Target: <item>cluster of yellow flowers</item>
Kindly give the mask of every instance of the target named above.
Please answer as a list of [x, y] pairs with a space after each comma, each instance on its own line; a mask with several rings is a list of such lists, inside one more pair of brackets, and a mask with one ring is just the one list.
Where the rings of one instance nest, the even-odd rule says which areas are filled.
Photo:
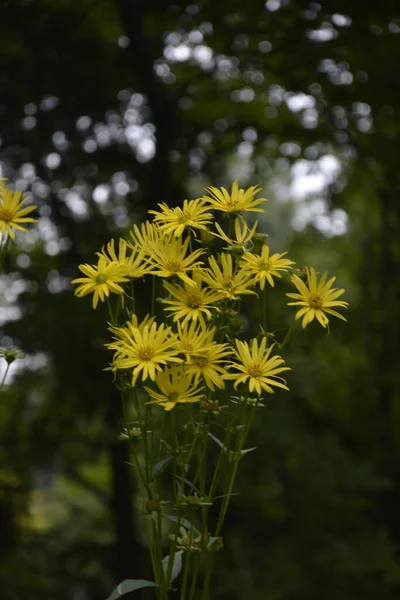
[[[258, 222], [250, 228], [242, 216], [244, 212], [265, 212], [260, 206], [267, 199], [254, 197], [260, 192], [259, 186], [241, 190], [235, 180], [230, 191], [213, 187], [206, 188], [207, 194], [197, 199], [184, 201], [183, 207], [170, 208], [164, 203], [159, 204], [160, 211], [150, 210], [154, 219], [132, 227], [129, 241], [120, 238], [117, 249], [113, 240], [97, 254], [98, 260], [96, 265], [83, 264], [79, 267], [84, 276], [72, 281], [78, 285], [74, 293], [79, 297], [93, 293], [93, 308], [97, 307], [99, 301], [108, 301], [111, 293], [120, 295], [121, 300], [132, 293], [132, 280], [150, 275], [162, 279], [166, 295], [161, 299], [165, 312], [165, 322], [157, 323], [154, 314], [147, 314], [141, 322], [135, 313], [125, 325], [112, 327], [113, 341], [106, 345], [115, 352], [112, 365], [114, 370], [130, 370], [132, 387], [138, 380], [155, 382], [156, 389], [145, 386], [152, 402], [170, 411], [177, 403], [198, 402], [206, 397], [205, 387], [212, 391], [224, 388], [226, 381], [233, 380], [235, 389], [241, 384], [246, 385], [250, 393], [274, 392], [273, 386], [288, 389], [280, 374], [289, 369], [281, 357], [272, 354], [274, 346], [267, 347], [267, 337], [245, 341], [230, 338], [218, 339], [217, 331], [221, 323], [220, 317], [237, 307], [242, 295], [257, 295], [257, 287], [264, 291], [266, 284], [274, 288], [276, 278], [282, 278], [282, 273], [290, 271], [295, 263], [281, 254], [271, 254], [265, 235], [257, 232]], [[306, 269], [307, 283], [294, 273], [291, 278], [299, 293], [287, 294], [296, 301], [289, 304], [300, 306], [295, 319], [302, 318], [303, 328], [315, 318], [324, 328], [328, 325], [327, 313], [345, 319], [331, 307], [346, 307], [348, 303], [336, 300], [345, 290], [331, 288], [335, 278], [328, 280], [325, 272], [318, 282], [314, 268]], [[216, 253], [211, 250], [215, 243], [221, 245], [220, 239], [228, 245]], [[227, 231], [215, 220], [222, 212]], [[201, 247], [192, 249], [196, 241]]]

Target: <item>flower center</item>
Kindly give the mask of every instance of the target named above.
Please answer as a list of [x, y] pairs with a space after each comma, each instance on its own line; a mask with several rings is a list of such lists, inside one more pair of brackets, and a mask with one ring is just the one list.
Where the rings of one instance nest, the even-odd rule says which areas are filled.
[[176, 392], [171, 392], [173, 393], [168, 394], [168, 401], [172, 402], [176, 402], [178, 400], [179, 396], [180, 395]]
[[167, 270], [171, 272], [176, 273], [181, 271], [181, 265], [179, 262], [175, 261], [170, 261], [165, 264], [166, 270]]
[[265, 270], [263, 271], [268, 271], [270, 266], [269, 262], [261, 261], [260, 261], [258, 266], [260, 271]]
[[106, 276], [103, 274], [98, 274], [96, 277], [96, 283], [100, 285], [100, 284], [104, 284], [106, 281]]
[[198, 296], [194, 295], [190, 295], [187, 300], [187, 304], [189, 308], [197, 308], [202, 305], [202, 299]]
[[138, 355], [141, 360], [146, 361], [150, 361], [154, 354], [154, 349], [150, 346], [146, 345], [148, 346], [144, 346], [138, 351]]
[[263, 372], [259, 366], [255, 365], [248, 367], [248, 373], [250, 377], [254, 378], [258, 378], [262, 376], [263, 374]]
[[208, 358], [205, 356], [198, 356], [193, 358], [193, 363], [197, 366], [201, 368], [203, 368], [207, 366], [209, 361], [208, 362]]
[[323, 301], [321, 297], [320, 296], [316, 294], [312, 294], [309, 298], [309, 305], [314, 308], [317, 309], [321, 309], [323, 305]]
[[15, 212], [12, 211], [7, 209], [4, 207], [0, 207], [0, 219], [4, 221], [12, 221], [15, 216]]

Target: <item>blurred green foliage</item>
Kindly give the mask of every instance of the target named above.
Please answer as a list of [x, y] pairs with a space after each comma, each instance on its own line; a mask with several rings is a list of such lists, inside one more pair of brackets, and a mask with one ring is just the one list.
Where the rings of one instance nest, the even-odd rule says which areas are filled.
[[[336, 321], [328, 338], [316, 325], [297, 335], [284, 356], [292, 367], [289, 379], [291, 392], [269, 397], [251, 440], [258, 448], [243, 463], [225, 532], [225, 549], [214, 583], [214, 598], [265, 600], [387, 600], [399, 597], [400, 589], [400, 380], [400, 228], [398, 141], [400, 130], [400, 88], [397, 75], [400, 56], [400, 9], [397, 1], [371, 2], [284, 0], [169, 2], [162, 0], [4, 0], [0, 5], [0, 159], [3, 175], [19, 188], [31, 191], [42, 221], [15, 248], [0, 282], [1, 314], [0, 345], [17, 344], [28, 357], [0, 397], [0, 587], [2, 600], [103, 600], [120, 579], [150, 576], [125, 445], [116, 439], [121, 426], [119, 400], [106, 371], [106, 312], [72, 296], [70, 283], [80, 262], [88, 262], [110, 237], [124, 234], [131, 223], [162, 200], [173, 205], [201, 194], [204, 184], [228, 184], [237, 177], [243, 186], [259, 184], [268, 190], [271, 201], [263, 224], [278, 252], [288, 249], [299, 265], [312, 264], [337, 276], [350, 302], [347, 325]], [[281, 323], [285, 313], [283, 306], [271, 305], [271, 322]], [[306, 176], [326, 185], [307, 194]], [[340, 230], [332, 228], [335, 218], [348, 224]]]

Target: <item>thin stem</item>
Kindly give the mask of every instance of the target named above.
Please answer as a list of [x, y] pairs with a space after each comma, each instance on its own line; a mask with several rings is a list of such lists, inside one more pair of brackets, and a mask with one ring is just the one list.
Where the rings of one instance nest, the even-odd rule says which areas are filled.
[[189, 600], [193, 600], [196, 588], [197, 581], [199, 572], [200, 562], [200, 558], [198, 555], [194, 556], [194, 560], [195, 564], [194, 565], [194, 569], [192, 577], [191, 587], [190, 589]]
[[180, 596], [180, 600], [185, 600], [186, 590], [187, 588], [189, 572], [190, 560], [192, 552], [190, 550], [185, 553], [185, 559], [186, 557], [185, 563], [182, 581], [181, 586]]
[[10, 367], [10, 363], [7, 363], [7, 364], [4, 375], [1, 382], [0, 386], [0, 390], [1, 390], [4, 384]]
[[156, 287], [156, 277], [154, 274], [152, 277], [152, 291], [151, 310], [151, 315], [153, 315], [154, 317], [155, 311], [155, 305]]
[[267, 330], [267, 286], [265, 286], [263, 291], [262, 292], [262, 302], [263, 322], [263, 327], [265, 333]]

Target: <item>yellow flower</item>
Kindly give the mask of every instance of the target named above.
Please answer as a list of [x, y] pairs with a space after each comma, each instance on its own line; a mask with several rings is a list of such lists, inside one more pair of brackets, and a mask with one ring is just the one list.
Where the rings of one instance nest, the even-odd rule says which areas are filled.
[[283, 277], [278, 271], [287, 271], [295, 263], [289, 259], [283, 258], [287, 253], [270, 255], [270, 250], [268, 245], [264, 245], [262, 249], [261, 255], [252, 254], [248, 252], [243, 255], [240, 265], [249, 273], [255, 276], [255, 281], [259, 283], [262, 291], [265, 286], [265, 279], [274, 288], [274, 281], [273, 277]]
[[7, 232], [11, 239], [15, 239], [15, 234], [14, 229], [26, 232], [26, 228], [20, 225], [21, 223], [36, 222], [38, 220], [25, 216], [38, 208], [34, 205], [32, 205], [22, 208], [23, 204], [26, 202], [27, 198], [22, 198], [22, 192], [18, 190], [14, 192], [10, 189], [6, 188], [1, 185], [0, 190], [0, 233], [4, 236]]
[[145, 386], [147, 393], [154, 399], [146, 404], [156, 404], [169, 411], [175, 407], [177, 403], [191, 403], [198, 402], [205, 396], [201, 392], [204, 388], [199, 388], [197, 383], [193, 384], [193, 376], [186, 373], [183, 368], [179, 367], [173, 367], [161, 373], [156, 377], [155, 382], [161, 393], [156, 392]]
[[229, 348], [228, 344], [223, 344], [211, 342], [205, 350], [195, 354], [191, 354], [186, 364], [186, 372], [195, 377], [196, 384], [202, 376], [208, 388], [214, 392], [215, 386], [220, 389], [224, 388], [224, 378], [228, 373], [221, 363], [226, 363], [226, 359], [232, 352]]
[[235, 238], [233, 239], [228, 237], [219, 224], [215, 222], [215, 226], [219, 234], [212, 233], [213, 235], [227, 242], [230, 246], [235, 245], [242, 246], [240, 247], [245, 248], [251, 241], [255, 233], [258, 226], [258, 221], [256, 221], [251, 229], [248, 226], [246, 222], [241, 218], [237, 217], [235, 220]]
[[148, 212], [155, 215], [154, 221], [159, 224], [160, 230], [167, 234], [173, 234], [177, 237], [181, 236], [186, 228], [203, 230], [207, 230], [207, 226], [212, 220], [212, 214], [208, 212], [209, 208], [205, 200], [201, 198], [193, 200], [184, 200], [183, 207], [177, 207], [169, 208], [166, 203], [159, 203], [158, 205], [162, 211], [149, 210]]
[[167, 282], [163, 282], [165, 287], [169, 293], [174, 299], [165, 299], [161, 302], [170, 305], [164, 309], [173, 313], [175, 322], [183, 318], [183, 323], [189, 320], [198, 321], [205, 327], [205, 321], [203, 313], [209, 320], [212, 316], [211, 310], [216, 308], [211, 305], [220, 300], [223, 296], [216, 292], [202, 286], [202, 283], [198, 273], [194, 271], [191, 277], [195, 285], [189, 285], [186, 281], [183, 288], [181, 285], [173, 285]]
[[191, 286], [195, 287], [195, 282], [188, 276], [187, 272], [191, 271], [203, 263], [197, 260], [205, 251], [201, 249], [196, 250], [187, 256], [186, 255], [190, 239], [183, 240], [170, 235], [153, 243], [149, 243], [149, 254], [151, 258], [151, 268], [150, 273], [161, 277], [170, 277], [176, 275]]
[[224, 298], [235, 299], [242, 294], [255, 294], [255, 292], [247, 289], [254, 284], [252, 275], [248, 273], [243, 269], [240, 269], [235, 272], [231, 254], [222, 253], [220, 256], [221, 268], [218, 264], [214, 257], [209, 258], [209, 262], [210, 268], [201, 271], [201, 277], [206, 284], [213, 290], [223, 295]]
[[266, 212], [262, 209], [257, 207], [268, 200], [264, 198], [254, 199], [254, 196], [261, 191], [261, 188], [257, 186], [252, 186], [246, 190], [239, 188], [237, 180], [232, 183], [232, 188], [230, 193], [224, 188], [219, 189], [212, 186], [206, 188], [206, 191], [211, 195], [202, 197], [208, 201], [210, 208], [224, 212], [228, 214], [232, 214], [249, 211], [254, 212]]
[[96, 309], [99, 299], [103, 302], [110, 292], [117, 294], [124, 294], [123, 288], [118, 284], [128, 281], [123, 269], [119, 263], [111, 262], [100, 254], [97, 266], [86, 264], [79, 265], [79, 269], [86, 277], [81, 277], [73, 280], [72, 284], [81, 284], [76, 289], [74, 294], [78, 297], [82, 297], [93, 292], [93, 308]]
[[254, 391], [260, 396], [263, 390], [273, 394], [272, 385], [288, 390], [285, 380], [278, 376], [279, 373], [291, 369], [281, 366], [286, 362], [279, 356], [271, 356], [273, 345], [266, 351], [267, 338], [263, 337], [259, 347], [257, 339], [252, 340], [251, 346], [246, 342], [236, 340], [236, 348], [233, 352], [240, 363], [232, 362], [228, 367], [237, 369], [240, 373], [228, 374], [224, 379], [235, 380], [234, 387], [236, 390], [239, 384], [244, 383], [248, 380], [248, 384], [250, 393]]
[[130, 321], [126, 322], [125, 326], [119, 327], [110, 327], [109, 329], [114, 335], [115, 342], [113, 342], [113, 349], [119, 352], [118, 347], [124, 347], [124, 341], [129, 343], [131, 338], [133, 329], [137, 329], [142, 333], [145, 326], [151, 327], [155, 321], [155, 317], [147, 314], [143, 321], [139, 322], [136, 314], [133, 314]]
[[157, 225], [148, 221], [146, 221], [139, 226], [134, 224], [130, 233], [130, 236], [133, 242], [128, 242], [129, 247], [135, 250], [144, 251], [148, 256], [151, 251], [149, 245], [159, 242], [164, 236]]
[[147, 378], [155, 380], [157, 374], [163, 370], [164, 366], [171, 362], [179, 363], [183, 361], [176, 355], [180, 352], [176, 349], [177, 340], [177, 336], [173, 334], [171, 328], [167, 327], [163, 324], [159, 325], [154, 322], [150, 325], [146, 324], [142, 329], [132, 327], [128, 334], [126, 331], [118, 333], [118, 328], [113, 329], [119, 339], [106, 345], [109, 348], [116, 351], [113, 361], [113, 369], [132, 369], [132, 386], [136, 386], [135, 385], [140, 373], [144, 382]]
[[192, 354], [198, 354], [208, 349], [208, 348], [212, 343], [216, 328], [208, 329], [197, 322], [193, 320], [189, 325], [189, 321], [182, 323], [177, 322], [178, 336], [178, 342], [176, 346], [180, 353], [184, 353], [187, 361]]
[[118, 244], [118, 255], [115, 250], [115, 243], [113, 238], [107, 245], [105, 249], [103, 246], [101, 253], [97, 253], [98, 256], [102, 256], [110, 262], [118, 263], [121, 267], [122, 272], [129, 278], [136, 278], [143, 277], [149, 270], [147, 265], [144, 251], [139, 248], [135, 248], [129, 255], [128, 251], [129, 245], [124, 239], [120, 238]]
[[290, 302], [288, 305], [303, 307], [295, 314], [295, 320], [303, 317], [302, 326], [304, 328], [316, 318], [323, 327], [328, 326], [329, 320], [325, 313], [327, 313], [346, 321], [344, 316], [332, 309], [335, 306], [347, 308], [348, 303], [344, 301], [338, 301], [337, 298], [341, 296], [345, 290], [331, 287], [337, 277], [334, 277], [327, 281], [327, 272], [324, 272], [319, 282], [314, 268], [307, 268], [307, 285], [301, 278], [296, 275], [291, 276], [292, 281], [300, 293], [288, 293], [287, 296], [296, 300], [296, 302]]

